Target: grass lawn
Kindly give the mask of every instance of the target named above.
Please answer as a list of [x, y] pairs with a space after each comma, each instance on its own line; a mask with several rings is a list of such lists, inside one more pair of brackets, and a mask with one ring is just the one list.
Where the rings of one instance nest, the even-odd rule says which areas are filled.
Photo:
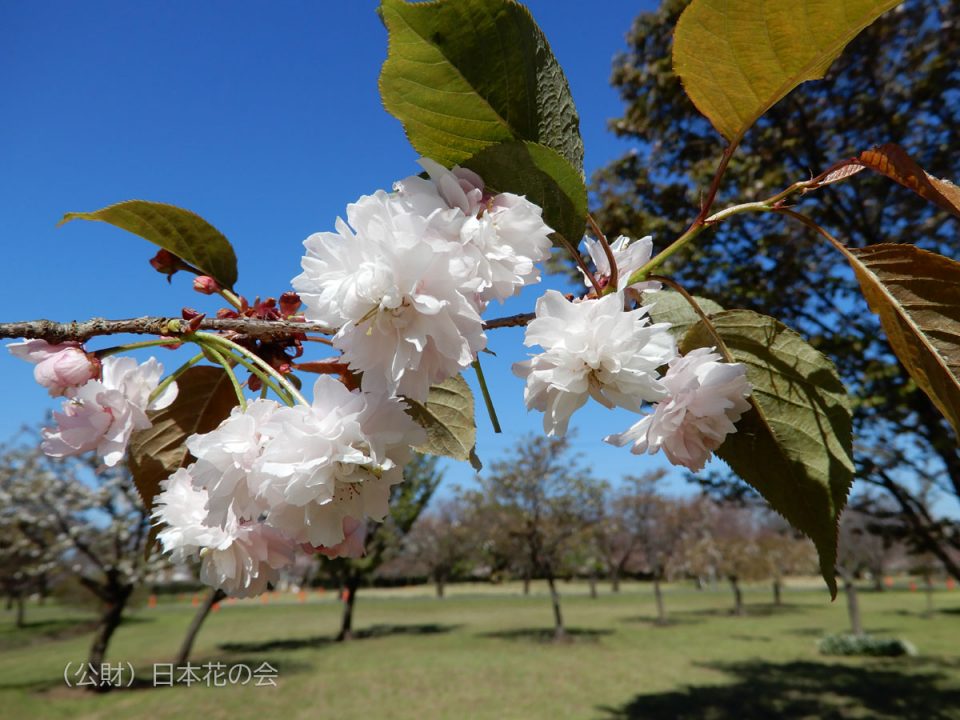
[[[204, 719], [383, 718], [684, 718], [755, 720], [774, 718], [960, 718], [960, 590], [936, 593], [937, 615], [925, 618], [923, 593], [904, 590], [860, 594], [867, 631], [906, 638], [917, 646], [920, 656], [893, 660], [821, 658], [815, 641], [825, 633], [847, 630], [844, 598], [831, 604], [823, 590], [788, 586], [781, 609], [771, 606], [768, 586], [747, 587], [748, 617], [730, 617], [727, 589], [696, 591], [687, 584], [668, 587], [665, 600], [673, 622], [665, 628], [653, 625], [653, 604], [648, 585], [627, 584], [621, 593], [590, 600], [581, 584], [565, 586], [563, 610], [574, 640], [564, 645], [546, 641], [552, 618], [544, 587], [525, 598], [513, 587], [454, 587], [445, 600], [430, 598], [429, 589], [360, 591], [354, 623], [361, 637], [344, 645], [329, 641], [338, 627], [339, 605], [330, 595], [311, 593], [304, 604], [295, 596], [227, 604], [210, 616], [198, 640], [192, 661], [258, 666], [265, 661], [278, 668], [277, 686], [140, 688], [97, 696], [64, 686], [65, 664], [84, 660], [89, 640], [89, 615], [54, 606], [27, 608], [28, 629], [14, 630], [11, 611], [0, 618], [0, 718]], [[118, 631], [110, 647], [110, 660], [133, 663], [141, 680], [151, 681], [153, 664], [173, 657], [194, 611], [188, 600], [139, 609]]]

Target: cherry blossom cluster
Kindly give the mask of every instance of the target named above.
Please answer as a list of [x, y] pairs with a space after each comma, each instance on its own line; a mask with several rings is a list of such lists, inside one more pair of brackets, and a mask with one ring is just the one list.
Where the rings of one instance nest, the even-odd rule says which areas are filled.
[[430, 179], [414, 176], [395, 183], [393, 194], [381, 191], [361, 198], [347, 207], [347, 220], [337, 220], [336, 232], [317, 233], [305, 241], [307, 253], [302, 262], [303, 272], [292, 282], [306, 306], [305, 318], [340, 329], [332, 340], [351, 369], [362, 374], [362, 389], [373, 392], [397, 393], [417, 401], [425, 400], [430, 387], [469, 366], [487, 343], [480, 314], [491, 300], [504, 300], [540, 277], [536, 264], [548, 258], [552, 229], [543, 222], [540, 208], [522, 197], [508, 193], [487, 195], [482, 179], [465, 168], [446, 169], [429, 159], [420, 160]]
[[[652, 403], [652, 410], [625, 432], [604, 438], [618, 447], [632, 444], [631, 452], [652, 454], [662, 449], [671, 463], [699, 472], [748, 408], [751, 389], [742, 364], [725, 362], [712, 348], [699, 348], [680, 357], [668, 323], [652, 323], [649, 314], [661, 285], [654, 280], [628, 284], [630, 276], [650, 259], [652, 245], [649, 237], [633, 243], [621, 235], [609, 248], [609, 256], [599, 241], [587, 238], [585, 242], [595, 268], [595, 280], [602, 289], [611, 282], [610, 255], [619, 270], [617, 287], [606, 296], [572, 300], [550, 289], [537, 301], [536, 316], [528, 325], [524, 345], [541, 347], [543, 351], [513, 366], [514, 374], [526, 380], [524, 397], [527, 408], [544, 412], [543, 429], [549, 435], [565, 435], [571, 415], [591, 398], [609, 408], [619, 407], [642, 413], [644, 403]], [[638, 304], [651, 297], [650, 305]]]
[[399, 398], [350, 390], [333, 377], [321, 376], [315, 383], [313, 404], [288, 407], [267, 399], [259, 399], [237, 408], [213, 432], [191, 436], [186, 444], [196, 461], [164, 481], [155, 506], [154, 517], [165, 525], [158, 538], [176, 562], [200, 556], [202, 581], [236, 596], [257, 595], [276, 579], [278, 570], [291, 563], [298, 548], [332, 557], [362, 555], [362, 530], [367, 518], [382, 522], [387, 513], [391, 486], [403, 481], [402, 469], [410, 457], [410, 446], [423, 441], [423, 430], [413, 422]]
[[[426, 434], [407, 412], [411, 402], [425, 402], [430, 388], [467, 368], [487, 344], [482, 315], [491, 301], [503, 301], [540, 279], [539, 265], [550, 255], [552, 229], [543, 221], [541, 209], [521, 195], [488, 193], [481, 178], [465, 168], [447, 169], [428, 159], [420, 160], [426, 176], [411, 176], [349, 205], [333, 231], [309, 236], [293, 292], [259, 319], [280, 319], [302, 310], [302, 318], [332, 329], [338, 375], [320, 375], [310, 403], [283, 378], [293, 362], [284, 354], [281, 365], [262, 347], [234, 343], [226, 336], [192, 336], [210, 358], [220, 360], [236, 388], [239, 405], [212, 431], [190, 435], [185, 442], [192, 461], [163, 481], [153, 509], [161, 544], [176, 562], [199, 560], [203, 582], [239, 597], [262, 593], [300, 549], [333, 557], [362, 555], [367, 522], [385, 519], [392, 487], [403, 481], [403, 467]], [[679, 355], [669, 324], [652, 322], [649, 311], [661, 284], [650, 279], [630, 284], [628, 279], [651, 260], [652, 240], [620, 237], [610, 244], [589, 238], [584, 241], [595, 270], [584, 280], [590, 292], [581, 300], [550, 289], [537, 301], [535, 318], [527, 325], [525, 344], [543, 349], [513, 368], [526, 382], [525, 405], [542, 412], [545, 433], [564, 435], [573, 413], [592, 398], [607, 408], [622, 407], [643, 416], [630, 429], [605, 439], [638, 453], [664, 451], [669, 461], [698, 471], [748, 408], [749, 387], [742, 364], [727, 363], [709, 347]], [[148, 413], [169, 406], [177, 396], [176, 372], [161, 383], [162, 367], [153, 357], [139, 365], [133, 358], [89, 355], [79, 343], [50, 344], [35, 339], [9, 346], [15, 355], [35, 364], [35, 379], [65, 401], [54, 428], [44, 430], [43, 451], [57, 457], [95, 451], [109, 467], [121, 462], [133, 432], [151, 427]], [[265, 396], [248, 401], [230, 366], [238, 361], [253, 371], [258, 362], [270, 372], [250, 375], [248, 391], [278, 379], [287, 390], [273, 389], [286, 405]], [[203, 276], [193, 284], [203, 294], [224, 292], [214, 280]], [[174, 272], [176, 257], [160, 258], [153, 263]], [[202, 316], [191, 310], [191, 334]]]
[[176, 399], [178, 387], [175, 382], [159, 388], [163, 367], [154, 357], [139, 365], [133, 358], [109, 356], [100, 360], [87, 354], [78, 343], [71, 342], [52, 345], [42, 340], [29, 340], [9, 345], [9, 349], [15, 356], [35, 364], [35, 379], [53, 395], [66, 396], [61, 411], [53, 414], [58, 427], [43, 430], [42, 450], [51, 457], [64, 457], [94, 451], [109, 468], [123, 461], [132, 432], [152, 427], [146, 412], [167, 407]]
[[480, 316], [490, 299], [503, 300], [540, 277], [536, 265], [549, 255], [551, 229], [542, 221], [540, 208], [516, 195], [486, 195], [481, 179], [466, 169], [448, 170], [428, 160], [420, 161], [430, 178], [411, 177], [396, 183], [394, 191], [364, 196], [347, 208], [347, 220], [337, 220], [336, 232], [315, 234], [306, 240], [301, 273], [292, 283], [306, 307], [305, 318], [339, 329], [332, 341], [350, 370], [360, 375], [359, 388], [350, 389], [327, 375], [316, 382], [312, 406], [284, 407], [271, 400], [257, 400], [237, 409], [214, 432], [190, 437], [186, 445], [197, 461], [166, 480], [154, 516], [166, 526], [158, 538], [177, 560], [200, 555], [203, 580], [236, 595], [259, 594], [300, 547], [333, 557], [361, 555], [367, 518], [381, 522], [387, 513], [391, 486], [399, 483], [412, 446], [423, 441], [424, 432], [405, 411], [405, 399], [425, 401], [430, 386], [462, 371], [487, 343]]

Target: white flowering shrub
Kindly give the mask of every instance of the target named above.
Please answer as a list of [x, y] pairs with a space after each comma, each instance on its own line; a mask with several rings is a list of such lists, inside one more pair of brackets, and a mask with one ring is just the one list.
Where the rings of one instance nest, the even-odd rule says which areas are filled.
[[[529, 359], [515, 364], [528, 410], [542, 413], [545, 434], [563, 436], [573, 413], [590, 401], [636, 414], [630, 428], [599, 428], [595, 437], [639, 454], [662, 452], [670, 462], [697, 472], [716, 454], [817, 545], [824, 577], [834, 593], [838, 519], [853, 480], [851, 417], [846, 391], [830, 361], [777, 319], [696, 298], [662, 271], [711, 227], [745, 213], [777, 213], [812, 229], [851, 267], [905, 367], [956, 429], [960, 420], [960, 263], [907, 245], [848, 248], [813, 219], [790, 208], [789, 200], [871, 168], [959, 216], [960, 194], [952, 184], [927, 175], [897, 145], [882, 146], [841, 161], [769, 198], [714, 208], [727, 164], [749, 126], [800, 83], [821, 76], [846, 43], [896, 2], [892, 0], [762, 2], [769, 33], [754, 33], [757, 2], [692, 0], [676, 28], [673, 61], [690, 97], [727, 143], [722, 160], [686, 231], [678, 237], [609, 240], [589, 215], [578, 114], [562, 70], [528, 11], [516, 0], [382, 0], [380, 11], [391, 41], [379, 84], [385, 108], [402, 122], [423, 171], [355, 200], [330, 229], [307, 237], [290, 293], [252, 302], [237, 290], [236, 256], [228, 240], [202, 218], [174, 206], [137, 200], [64, 217], [113, 223], [161, 247], [150, 263], [163, 274], [192, 273], [196, 292], [220, 296], [226, 305], [211, 319], [185, 308], [179, 317], [59, 324], [44, 321], [0, 324], [0, 336], [26, 338], [9, 350], [33, 365], [36, 380], [65, 400], [44, 435], [43, 450], [56, 458], [94, 451], [108, 468], [127, 458], [162, 549], [176, 559], [200, 558], [204, 581], [233, 595], [259, 594], [299, 552], [354, 556], [362, 554], [366, 522], [382, 520], [412, 449], [477, 462], [472, 396], [460, 373], [473, 368], [497, 426], [478, 356], [497, 327], [525, 325]], [[491, 308], [539, 283], [552, 249], [568, 252], [585, 284], [572, 296], [546, 289], [527, 314], [491, 319]], [[165, 376], [161, 363], [116, 356], [134, 348], [193, 345], [195, 356]], [[86, 344], [94, 337], [120, 333], [154, 335], [153, 339], [93, 349]]]

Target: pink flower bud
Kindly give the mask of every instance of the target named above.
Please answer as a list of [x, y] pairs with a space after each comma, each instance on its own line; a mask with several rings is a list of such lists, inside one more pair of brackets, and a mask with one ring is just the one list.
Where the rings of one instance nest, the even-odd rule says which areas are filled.
[[196, 291], [206, 295], [211, 295], [219, 292], [221, 288], [217, 282], [211, 277], [203, 275], [196, 277], [193, 282], [193, 289]]
[[52, 345], [43, 340], [29, 340], [7, 346], [12, 354], [35, 365], [34, 376], [37, 382], [48, 389], [52, 396], [63, 395], [68, 389], [80, 386], [99, 376], [100, 370], [99, 361], [87, 354], [79, 343], [69, 342]]

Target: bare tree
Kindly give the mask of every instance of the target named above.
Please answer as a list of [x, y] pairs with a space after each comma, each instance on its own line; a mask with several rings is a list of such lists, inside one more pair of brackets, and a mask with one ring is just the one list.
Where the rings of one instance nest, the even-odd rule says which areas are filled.
[[704, 512], [700, 535], [692, 539], [692, 543], [687, 551], [692, 565], [700, 573], [726, 578], [730, 585], [734, 598], [733, 614], [739, 616], [746, 614], [742, 591], [741, 582], [761, 579], [769, 576], [769, 567], [764, 557], [762, 548], [758, 540], [756, 510], [752, 507], [731, 504], [719, 505], [710, 503], [700, 506]]
[[508, 534], [521, 540], [531, 568], [546, 579], [549, 588], [554, 619], [554, 637], [559, 640], [566, 637], [556, 580], [572, 541], [587, 527], [598, 521], [601, 511], [603, 486], [582, 468], [577, 457], [571, 453], [568, 439], [526, 436], [501, 460], [493, 463], [489, 473], [480, 477], [481, 491], [474, 494], [474, 504], [482, 509], [489, 519], [504, 524]]
[[656, 493], [656, 484], [667, 474], [660, 470], [640, 476], [629, 476], [624, 478], [619, 486], [609, 493], [605, 504], [603, 517], [593, 530], [596, 546], [606, 567], [613, 592], [618, 592], [622, 575], [631, 563], [636, 564], [639, 552], [648, 542], [658, 521], [660, 500]]
[[756, 538], [762, 556], [766, 561], [768, 568], [767, 573], [772, 579], [773, 602], [775, 606], [782, 606], [783, 579], [788, 575], [815, 573], [817, 568], [817, 557], [815, 548], [811, 542], [796, 531], [781, 517], [771, 512], [762, 512]]
[[456, 496], [442, 501], [426, 513], [420, 516], [403, 542], [403, 553], [409, 558], [411, 566], [423, 569], [434, 582], [438, 599], [444, 597], [446, 583], [456, 574], [464, 572], [469, 561], [476, 554], [475, 534], [471, 532], [471, 525], [467, 520], [467, 509], [462, 497]]

